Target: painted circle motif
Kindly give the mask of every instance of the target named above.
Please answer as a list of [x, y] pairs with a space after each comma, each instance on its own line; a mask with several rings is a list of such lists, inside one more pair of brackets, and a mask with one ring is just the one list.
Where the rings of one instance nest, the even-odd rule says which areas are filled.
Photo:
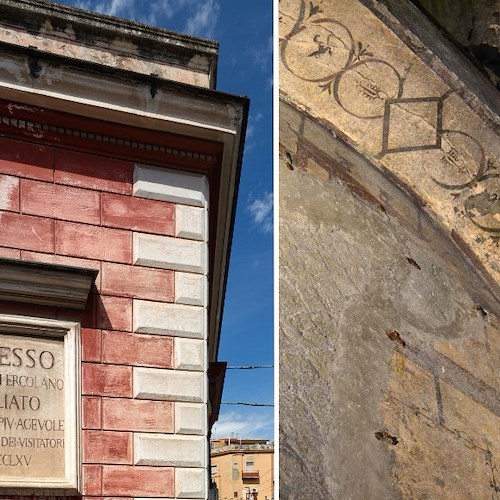
[[466, 200], [465, 205], [466, 213], [470, 220], [477, 226], [485, 231], [495, 233], [500, 233], [500, 178], [490, 178], [480, 183], [482, 190], [480, 193], [472, 195]]
[[480, 172], [484, 165], [485, 161], [484, 153], [481, 146], [477, 140], [464, 132], [445, 130], [441, 136], [441, 149], [437, 151], [439, 158], [441, 168], [429, 172], [433, 180], [439, 185], [447, 189], [463, 189], [472, 183]]
[[340, 23], [332, 19], [324, 18], [309, 22], [295, 29], [295, 33], [282, 43], [282, 59], [285, 66], [296, 76], [305, 81], [314, 82], [326, 81], [333, 78], [336, 74], [350, 63], [354, 47], [353, 39], [348, 29]]
[[354, 64], [341, 73], [337, 78], [334, 85], [334, 97], [344, 110], [356, 117], [366, 119], [380, 118], [384, 116], [385, 103], [387, 99], [392, 99], [401, 97], [403, 89], [403, 80], [394, 67], [385, 61], [378, 59], [367, 59]]

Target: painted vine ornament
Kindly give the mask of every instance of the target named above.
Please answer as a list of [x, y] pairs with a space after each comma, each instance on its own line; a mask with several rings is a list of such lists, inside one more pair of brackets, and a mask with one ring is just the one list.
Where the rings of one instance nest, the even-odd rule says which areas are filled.
[[[427, 168], [427, 174], [438, 187], [451, 192], [451, 196], [463, 198], [463, 213], [477, 228], [489, 233], [500, 233], [500, 194], [499, 186], [500, 170], [498, 162], [488, 157], [478, 139], [471, 134], [447, 125], [443, 112], [444, 103], [454, 93], [451, 89], [438, 96], [413, 97], [405, 94], [405, 82], [413, 64], [407, 65], [402, 71], [376, 54], [376, 50], [369, 45], [355, 39], [347, 25], [324, 13], [323, 2], [315, 3], [301, 0], [297, 19], [293, 20], [292, 29], [280, 39], [280, 56], [284, 67], [301, 80], [317, 87], [320, 93], [326, 92], [346, 113], [360, 120], [382, 120], [382, 133], [378, 157], [417, 151], [425, 151], [431, 153], [431, 161]], [[445, 168], [434, 169], [435, 162]]]

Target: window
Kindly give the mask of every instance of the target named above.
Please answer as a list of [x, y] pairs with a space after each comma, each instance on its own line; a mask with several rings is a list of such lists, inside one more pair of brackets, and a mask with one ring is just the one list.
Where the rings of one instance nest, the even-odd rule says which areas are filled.
[[254, 470], [254, 463], [253, 458], [252, 456], [248, 456], [246, 460], [245, 470], [249, 472], [255, 471]]

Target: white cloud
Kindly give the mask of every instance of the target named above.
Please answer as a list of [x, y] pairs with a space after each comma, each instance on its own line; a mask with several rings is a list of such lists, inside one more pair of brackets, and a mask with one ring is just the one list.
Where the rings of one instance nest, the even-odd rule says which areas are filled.
[[217, 24], [220, 7], [216, 0], [205, 0], [204, 3], [195, 5], [196, 10], [192, 16], [188, 18], [184, 31], [190, 35], [208, 38], [213, 38], [215, 35], [216, 24]]
[[156, 25], [159, 23], [159, 19], [162, 15], [167, 19], [171, 19], [176, 12], [179, 5], [172, 2], [168, 0], [156, 0], [155, 2], [151, 3], [148, 2], [149, 13], [141, 18], [141, 21], [151, 25]]
[[266, 72], [270, 66], [272, 61], [273, 47], [273, 41], [272, 37], [269, 37], [265, 45], [259, 48], [253, 48], [251, 53], [252, 61], [252, 65], [260, 69], [261, 71]]
[[219, 420], [214, 424], [213, 431], [213, 438], [235, 437], [246, 438], [257, 438], [272, 439], [272, 435], [273, 419], [272, 414], [268, 415], [254, 414], [243, 415], [236, 412], [231, 412], [220, 416]]
[[263, 232], [270, 233], [273, 229], [273, 193], [267, 192], [260, 198], [255, 198], [247, 207], [247, 211], [251, 214], [254, 224], [258, 226]]
[[256, 125], [264, 119], [264, 116], [260, 111], [255, 114], [251, 112], [250, 115], [247, 127], [245, 141], [245, 152], [247, 153], [251, 151], [255, 147], [256, 143], [255, 139], [256, 133], [260, 129]]
[[112, 16], [135, 20], [152, 25], [156, 25], [160, 24], [162, 18], [171, 19], [178, 10], [187, 6], [189, 2], [186, 0], [158, 0], [152, 2], [141, 0], [76, 0], [75, 6], [88, 10], [94, 10], [101, 13]]
[[133, 0], [112, 0], [110, 1], [103, 1], [96, 5], [96, 10], [100, 12], [111, 16], [124, 15], [124, 12], [128, 11], [134, 4]]
[[89, 0], [79, 0], [74, 3], [74, 5], [75, 7], [86, 10], [91, 10], [91, 1]]

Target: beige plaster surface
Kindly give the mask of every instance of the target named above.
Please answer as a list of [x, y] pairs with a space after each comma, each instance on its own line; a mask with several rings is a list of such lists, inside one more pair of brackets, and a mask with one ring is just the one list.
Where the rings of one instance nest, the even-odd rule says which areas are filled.
[[[289, 126], [296, 124], [291, 113], [282, 123], [280, 189], [280, 498], [293, 499], [475, 499], [496, 500], [500, 490], [498, 471], [500, 440], [500, 425], [498, 317], [477, 307], [476, 300], [483, 288], [466, 260], [461, 268], [452, 257], [464, 260], [457, 248], [447, 246], [446, 235], [426, 228], [431, 219], [416, 215], [420, 223], [414, 226], [386, 211], [348, 176], [340, 178], [330, 174], [336, 159], [310, 147], [305, 164], [299, 150], [307, 146], [304, 136], [295, 136], [295, 144]], [[387, 200], [396, 197], [385, 185]]]
[[[328, 126], [383, 171], [391, 174], [403, 185], [409, 187], [422, 202], [429, 213], [456, 239], [463, 240], [474, 256], [497, 283], [500, 277], [500, 143], [498, 135], [499, 120], [479, 100], [474, 103], [474, 109], [458, 94], [392, 31], [366, 7], [356, 0], [321, 1], [283, 0], [279, 3], [280, 43], [280, 91], [282, 98]], [[456, 78], [451, 67], [447, 78]], [[422, 53], [429, 50], [421, 47]]]

